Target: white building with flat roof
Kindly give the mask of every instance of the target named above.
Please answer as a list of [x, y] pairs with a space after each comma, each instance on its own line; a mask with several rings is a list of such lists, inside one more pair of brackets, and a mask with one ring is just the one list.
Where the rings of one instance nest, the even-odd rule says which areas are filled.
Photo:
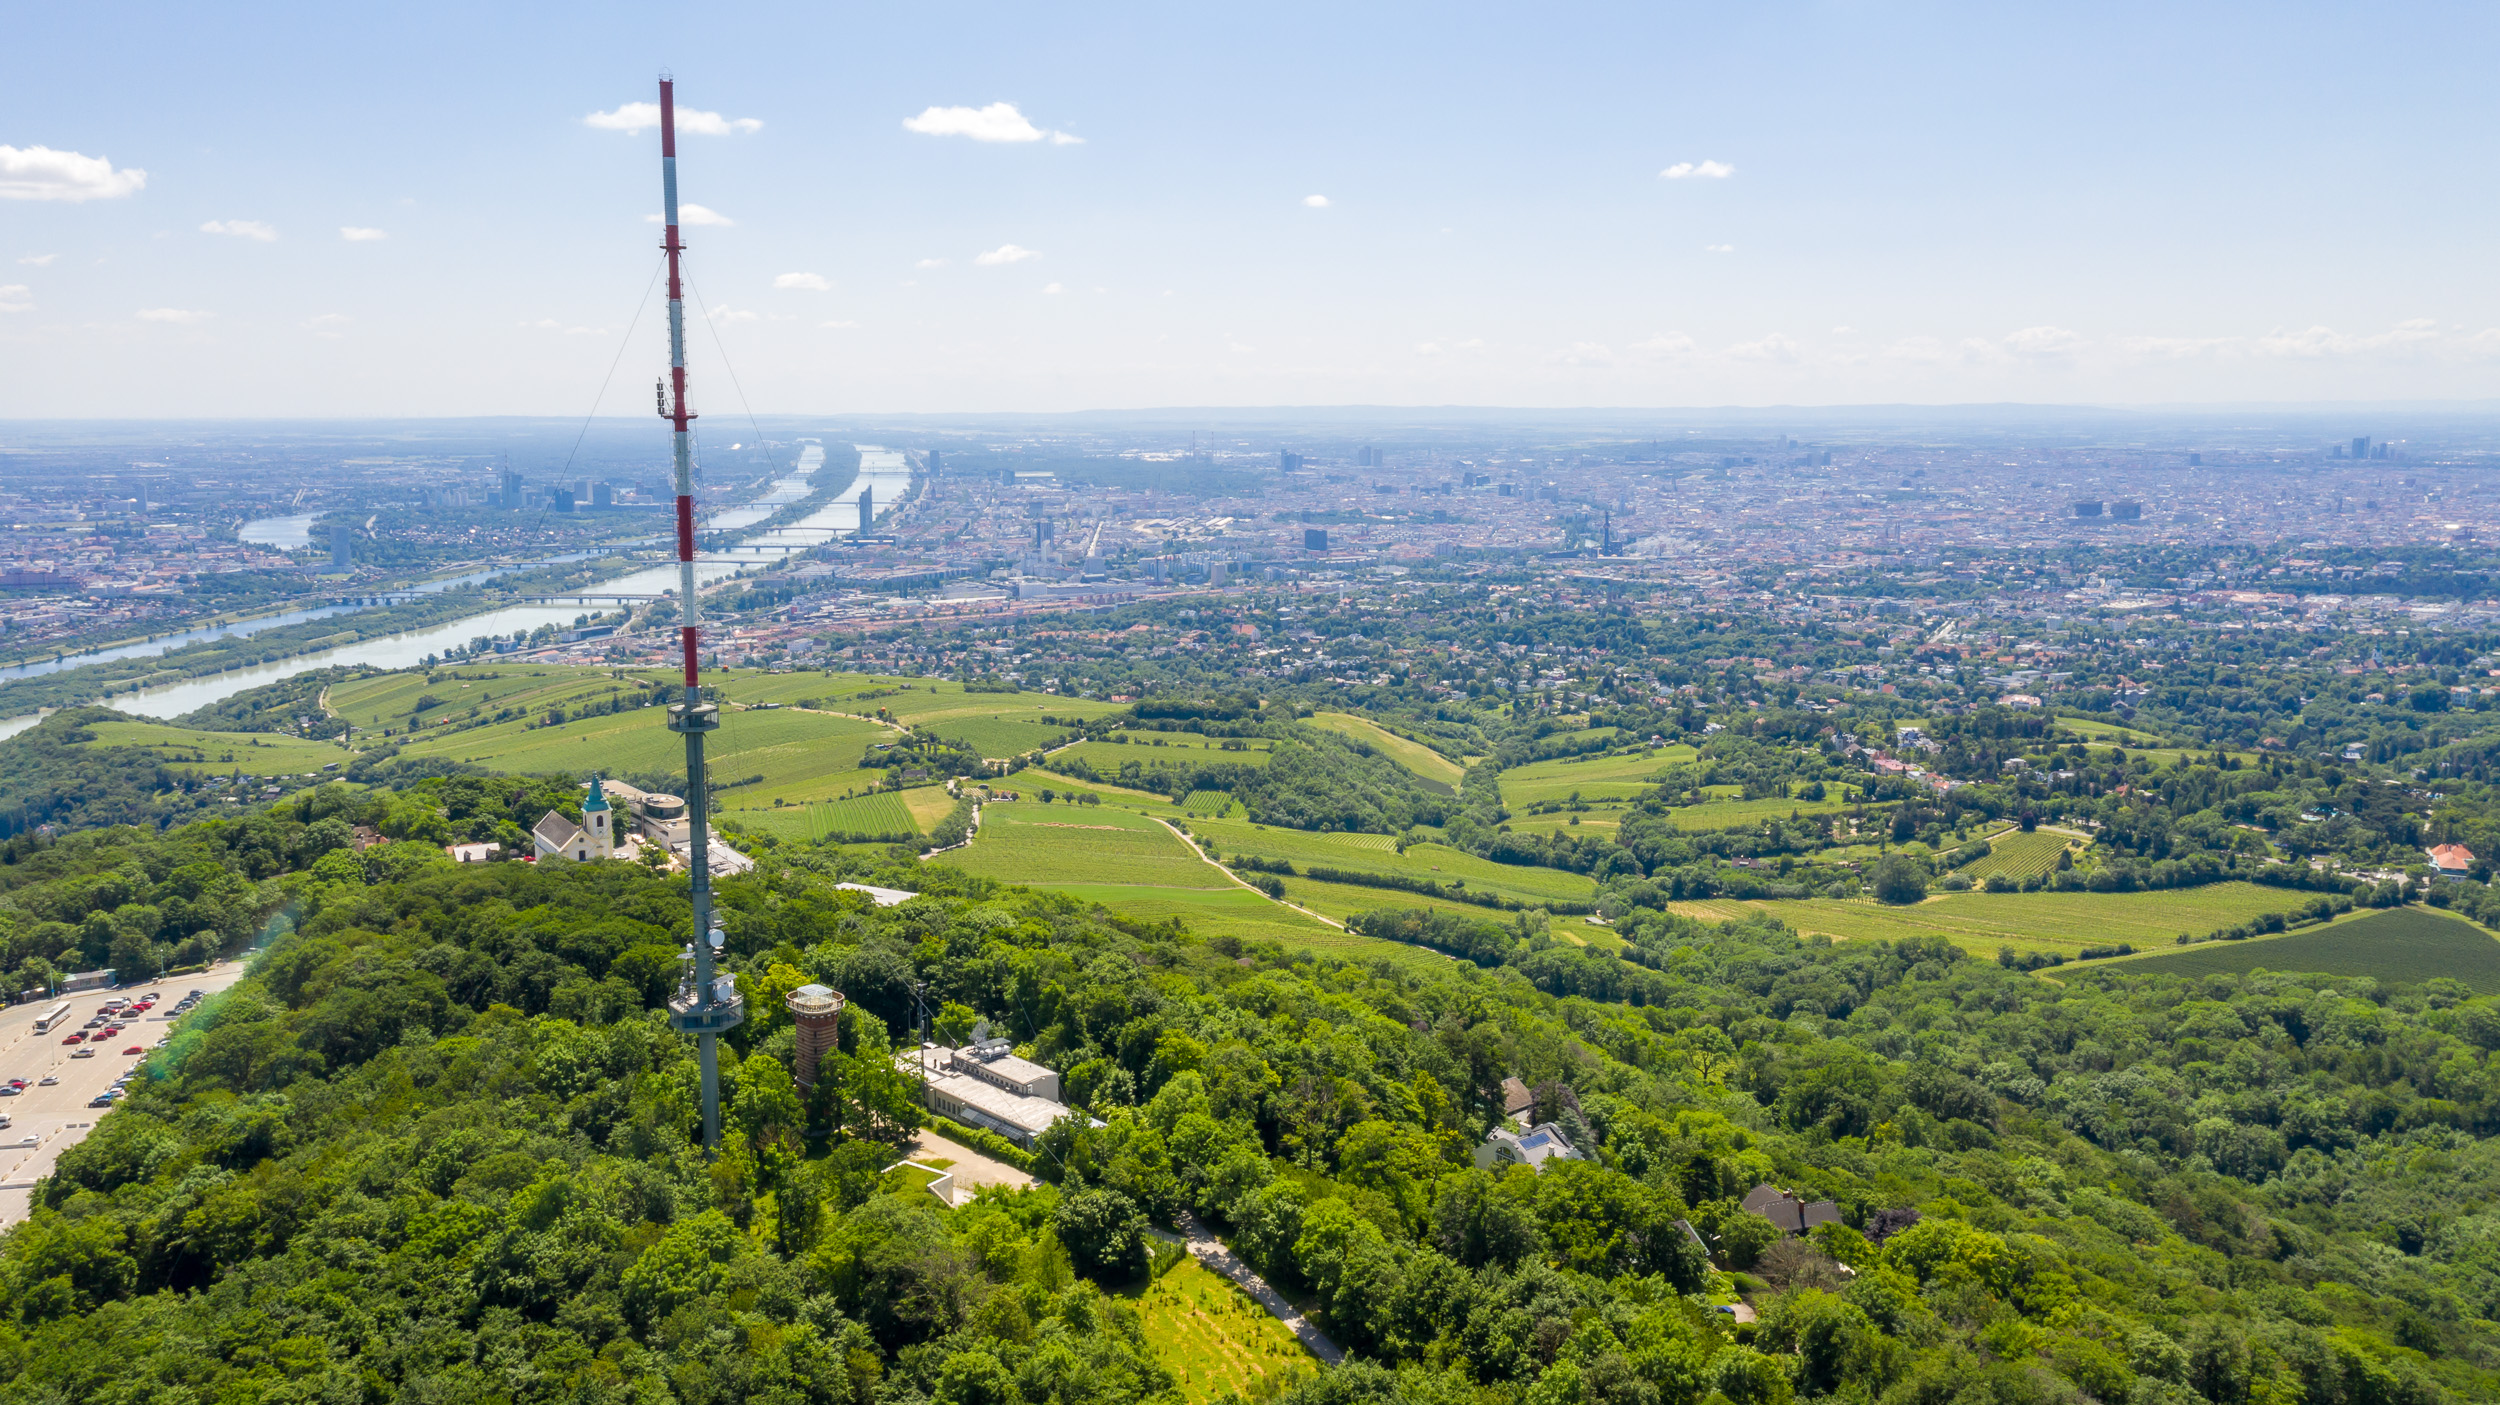
[[930, 1044], [898, 1055], [899, 1066], [922, 1083], [925, 1104], [936, 1114], [1001, 1136], [1029, 1149], [1042, 1132], [1062, 1118], [1077, 1115], [1062, 1103], [1058, 1072], [1011, 1054], [1006, 1040], [984, 1040], [958, 1050]]

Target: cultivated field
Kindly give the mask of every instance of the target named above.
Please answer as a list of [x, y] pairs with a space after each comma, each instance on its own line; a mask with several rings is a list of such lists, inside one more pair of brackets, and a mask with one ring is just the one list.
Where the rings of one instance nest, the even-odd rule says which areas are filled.
[[1515, 809], [1547, 801], [1564, 800], [1576, 793], [1586, 801], [1635, 798], [1656, 784], [1654, 778], [1668, 766], [1693, 761], [1697, 754], [1690, 746], [1672, 743], [1630, 756], [1599, 756], [1541, 761], [1502, 772], [1499, 779], [1504, 803]]
[[2373, 978], [2387, 983], [2418, 983], [2442, 976], [2458, 980], [2481, 994], [2500, 993], [2500, 942], [2471, 921], [2432, 909], [2406, 908], [2373, 913], [2321, 927], [2271, 938], [2201, 944], [2181, 951], [2095, 964], [2095, 968], [2125, 973], [2194, 976], [2243, 973], [2259, 970]]
[[1117, 805], [1144, 812], [1175, 816], [1182, 813], [1179, 807], [1160, 794], [1107, 783], [1083, 780], [1038, 767], [1031, 767], [991, 783], [1013, 790], [1029, 799], [1036, 799], [1041, 790], [1049, 789], [1058, 794], [1097, 794], [1106, 805]]
[[1469, 888], [1494, 892], [1524, 902], [1587, 901], [1594, 891], [1593, 879], [1555, 869], [1500, 864], [1439, 844], [1414, 844], [1401, 856], [1388, 836], [1334, 833], [1321, 834], [1270, 826], [1256, 826], [1245, 820], [1192, 819], [1191, 830], [1229, 856], [1244, 853], [1263, 858], [1288, 860], [1298, 867], [1318, 866], [1410, 876], [1448, 883], [1462, 879]]
[[94, 739], [82, 744], [91, 749], [142, 750], [173, 769], [200, 775], [227, 775], [238, 771], [247, 775], [295, 775], [318, 772], [325, 766], [352, 761], [352, 754], [333, 743], [267, 733], [212, 731], [142, 722], [106, 721], [87, 726]]
[[1464, 767], [1424, 745], [1389, 732], [1370, 720], [1349, 713], [1323, 712], [1306, 719], [1313, 725], [1335, 731], [1371, 746], [1421, 779], [1447, 787], [1454, 794], [1464, 773]]
[[1185, 1259], [1138, 1295], [1134, 1303], [1143, 1332], [1159, 1361], [1176, 1376], [1180, 1395], [1189, 1405], [1203, 1405], [1220, 1397], [1263, 1398], [1316, 1369], [1315, 1361], [1288, 1330], [1234, 1284], [1191, 1259]]
[[1180, 807], [1184, 813], [1196, 817], [1218, 817], [1232, 812], [1235, 802], [1230, 792], [1210, 790], [1192, 790], [1183, 800]]
[[832, 802], [807, 805], [804, 810], [809, 839], [817, 839], [838, 833], [885, 835], [916, 832], [921, 828], [901, 795], [889, 791]]
[[1845, 806], [1833, 793], [1838, 787], [1827, 787], [1826, 799], [1811, 802], [1800, 798], [1724, 799], [1671, 809], [1668, 816], [1678, 828], [1691, 831], [1745, 829], [1756, 828], [1768, 820], [1836, 812]]
[[1149, 769], [1166, 767], [1224, 765], [1262, 768], [1270, 763], [1275, 742], [1261, 739], [1240, 742], [1241, 750], [1225, 750], [1221, 741], [1188, 733], [1129, 732], [1130, 742], [1086, 741], [1052, 752], [1049, 759], [1059, 765], [1080, 757], [1097, 772], [1112, 776], [1127, 762]]
[[2145, 893], [1940, 894], [1908, 907], [1887, 907], [1870, 901], [1821, 899], [1740, 901], [1721, 899], [1670, 904], [1677, 913], [1713, 921], [1739, 917], [1749, 910], [1772, 914], [1803, 933], [1824, 933], [1839, 939], [1945, 937], [1975, 954], [1991, 956], [2002, 946], [2024, 951], [2061, 951], [2071, 956], [2084, 948], [2125, 942], [2142, 949], [2172, 945], [2181, 933], [2204, 934], [2266, 912], [2286, 911], [2306, 901], [2308, 894], [2244, 883], [2224, 883], [2197, 888]]
[[[547, 711], [640, 690], [639, 681], [664, 676], [650, 671], [616, 672], [604, 669], [567, 666], [483, 663], [431, 670], [405, 670], [344, 682], [329, 689], [327, 709], [360, 729], [403, 731], [414, 721], [425, 728], [485, 716], [510, 708], [542, 717]], [[417, 704], [429, 697], [435, 702], [422, 710]]]
[[1989, 854], [1959, 870], [1976, 881], [2001, 873], [2017, 879], [2046, 874], [2054, 870], [2058, 856], [2071, 848], [2079, 858], [2085, 844], [2069, 835], [2044, 831], [2025, 833], [2018, 829], [2009, 829], [1991, 837]]
[[[727, 712], [707, 746], [715, 786], [762, 773], [764, 781], [718, 792], [722, 810], [773, 809], [775, 798], [793, 805], [871, 791], [884, 772], [859, 768], [858, 761], [869, 743], [892, 737], [891, 730], [853, 718], [789, 709]], [[651, 706], [546, 728], [521, 719], [480, 729], [411, 740], [403, 755], [440, 756], [507, 773], [591, 772], [675, 774], [683, 769], [683, 741], [665, 728], [665, 709]]]
[[983, 806], [980, 834], [969, 847], [946, 855], [942, 860], [973, 873], [1012, 883], [1056, 887], [1080, 884], [1198, 889], [1230, 887], [1230, 881], [1222, 872], [1201, 860], [1182, 840], [1154, 820], [1107, 806], [1051, 805], [1022, 801]]

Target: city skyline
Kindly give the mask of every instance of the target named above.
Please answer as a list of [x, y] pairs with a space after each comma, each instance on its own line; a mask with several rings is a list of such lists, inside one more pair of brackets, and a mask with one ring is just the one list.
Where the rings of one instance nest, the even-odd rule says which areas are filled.
[[[1098, 8], [1052, 16], [835, 15], [760, 9], [691, 21], [654, 8], [516, 16], [458, 6], [343, 25], [305, 7], [268, 7], [236, 25], [169, 13], [138, 32], [84, 12], [43, 13], [21, 27], [30, 51], [57, 53], [0, 98], [0, 338], [13, 364], [0, 417], [558, 414], [604, 413], [630, 413], [660, 353], [656, 300], [634, 312], [656, 262], [654, 73], [672, 66], [690, 117], [683, 174], [708, 413], [949, 413], [1268, 405], [1628, 406], [2000, 402], [2144, 404], [2483, 400], [2500, 361], [2500, 309], [2474, 239], [2489, 213], [2488, 155], [2464, 142], [2490, 104], [2465, 65], [2490, 19], [2426, 6], [2362, 19], [2318, 11], [2108, 12], [2088, 28], [1964, 7], [1903, 17], [1818, 5], [1745, 14], [1597, 8], [1526, 31], [1491, 10], [1267, 11], [1253, 21]], [[2406, 77], [2354, 90], [2356, 53]]]

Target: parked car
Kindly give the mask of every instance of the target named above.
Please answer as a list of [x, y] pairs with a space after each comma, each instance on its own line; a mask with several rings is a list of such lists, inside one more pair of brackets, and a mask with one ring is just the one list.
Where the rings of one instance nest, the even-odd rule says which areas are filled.
[[39, 1081], [39, 1086], [55, 1086], [59, 1081], [58, 1077], [54, 1075], [45, 1075]]
[[134, 1045], [127, 1048], [122, 1051], [124, 1055], [133, 1056], [138, 1056], [143, 1055], [146, 1051], [140, 1046]]
[[86, 1033], [78, 1031], [73, 1031], [62, 1039], [62, 1043], [68, 1045], [82, 1044], [86, 1038]]
[[92, 1046], [85, 1046], [72, 1051], [69, 1057], [76, 1059], [94, 1058], [98, 1051]]
[[114, 1102], [113, 1096], [108, 1093], [99, 1095], [90, 1102], [87, 1106], [101, 1108], [109, 1108]]

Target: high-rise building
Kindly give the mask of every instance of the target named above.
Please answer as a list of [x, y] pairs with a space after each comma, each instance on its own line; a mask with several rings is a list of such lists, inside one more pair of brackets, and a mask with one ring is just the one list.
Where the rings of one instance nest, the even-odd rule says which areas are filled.
[[352, 542], [350, 526], [344, 522], [333, 522], [329, 529], [332, 573], [344, 574], [352, 569]]
[[577, 500], [573, 489], [567, 486], [551, 485], [548, 490], [548, 511], [560, 514], [573, 514], [576, 510]]
[[506, 509], [519, 509], [523, 504], [523, 485], [521, 475], [507, 466], [501, 471], [499, 487], [499, 505]]
[[148, 484], [145, 478], [137, 481], [136, 502], [136, 514], [144, 520], [151, 512]]
[[2116, 501], [2109, 504], [2109, 514], [2112, 519], [2120, 521], [2140, 521], [2142, 516], [2142, 506], [2140, 502], [2132, 501]]
[[1305, 528], [1303, 532], [1303, 546], [1307, 551], [1324, 552], [1329, 549], [1328, 534], [1326, 530], [1321, 528]]
[[1304, 456], [1293, 452], [1280, 450], [1278, 456], [1279, 467], [1282, 472], [1294, 472], [1303, 468], [1305, 461]]
[[941, 475], [943, 471], [942, 451], [933, 447], [927, 454], [928, 473], [933, 477]]
[[876, 515], [871, 484], [862, 484], [858, 501], [858, 510], [859, 514], [857, 532], [863, 536], [872, 533]]
[[2201, 453], [2197, 452], [2190, 452], [2187, 457], [2187, 462], [2189, 466], [2201, 466]]
[[2350, 454], [2353, 459], [2363, 459], [2369, 457], [2370, 440], [2368, 436], [2357, 436], [2352, 439]]
[[2103, 503], [2098, 500], [2078, 500], [2071, 505], [2075, 518], [2100, 518], [2103, 514]]
[[1383, 458], [1377, 447], [1365, 446], [1358, 450], [1356, 460], [1358, 466], [1369, 467], [1383, 466]]
[[596, 508], [607, 508], [612, 506], [614, 498], [613, 485], [605, 480], [598, 480], [591, 485], [591, 505]]
[[1054, 541], [1053, 522], [1047, 519], [1036, 520], [1034, 541], [1037, 548], [1046, 547]]

